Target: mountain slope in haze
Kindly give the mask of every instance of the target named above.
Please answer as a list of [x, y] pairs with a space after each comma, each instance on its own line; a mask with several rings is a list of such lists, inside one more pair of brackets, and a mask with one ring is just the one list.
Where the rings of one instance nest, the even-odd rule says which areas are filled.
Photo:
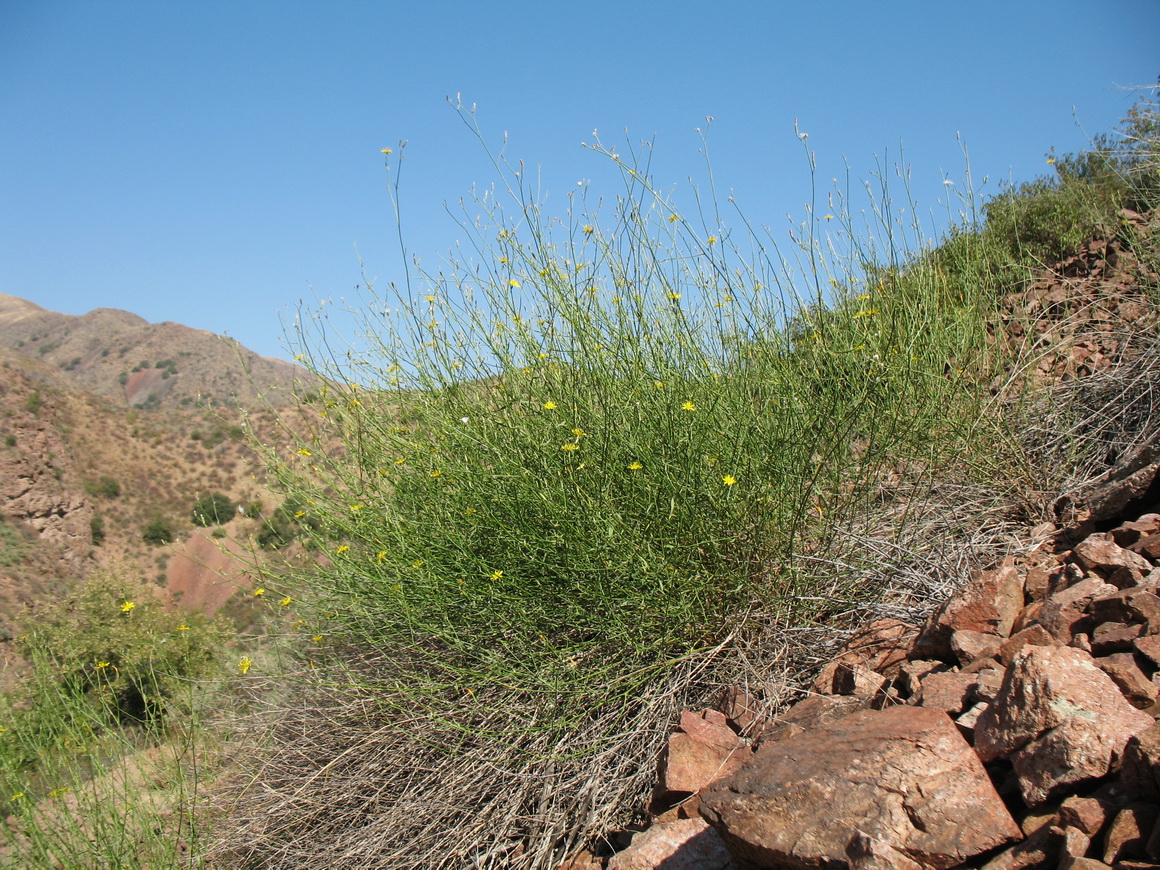
[[[0, 346], [43, 364], [59, 373], [67, 383], [128, 407], [172, 408], [184, 405], [237, 405], [249, 408], [262, 402], [277, 405], [291, 401], [294, 392], [311, 379], [305, 369], [285, 361], [258, 356], [234, 340], [171, 322], [152, 324], [130, 312], [102, 307], [80, 316], [50, 311], [25, 299], [0, 293]], [[45, 375], [46, 369], [25, 368], [34, 377]]]

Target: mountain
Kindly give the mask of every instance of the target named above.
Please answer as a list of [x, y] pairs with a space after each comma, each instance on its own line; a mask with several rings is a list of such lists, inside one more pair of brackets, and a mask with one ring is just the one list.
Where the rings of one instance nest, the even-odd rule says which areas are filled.
[[[129, 312], [102, 307], [79, 317], [48, 311], [27, 300], [0, 294], [0, 640], [19, 622], [23, 605], [65, 592], [94, 571], [107, 570], [149, 580], [166, 597], [213, 612], [224, 608], [244, 627], [248, 566], [256, 559], [278, 558], [278, 553], [257, 550], [253, 540], [280, 501], [266, 484], [264, 467], [252, 445], [285, 442], [287, 425], [310, 411], [290, 404], [311, 377], [305, 369], [282, 361], [263, 358], [230, 340], [174, 323], [151, 324]], [[244, 507], [215, 529], [193, 523], [193, 504], [215, 492]], [[172, 541], [145, 541], [146, 530], [160, 524], [172, 531]]]
[[231, 339], [171, 322], [152, 324], [130, 312], [102, 307], [79, 316], [50, 311], [30, 301], [0, 293], [0, 346], [44, 366], [30, 366], [14, 358], [32, 377], [45, 378], [51, 370], [66, 383], [128, 407], [172, 408], [184, 405], [237, 405], [249, 408], [261, 402], [278, 405], [291, 401], [295, 390], [310, 379], [307, 371], [289, 362], [258, 356]]

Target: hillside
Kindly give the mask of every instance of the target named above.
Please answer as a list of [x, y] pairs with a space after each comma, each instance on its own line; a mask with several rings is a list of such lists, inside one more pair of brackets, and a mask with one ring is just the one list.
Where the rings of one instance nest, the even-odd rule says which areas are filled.
[[[80, 317], [58, 314], [8, 295], [0, 298], [0, 434], [0, 532], [4, 544], [0, 567], [0, 636], [8, 635], [24, 604], [63, 593], [100, 568], [145, 578], [169, 598], [214, 612], [250, 582], [243, 575], [252, 536], [278, 504], [266, 488], [264, 472], [251, 448], [247, 431], [273, 438], [274, 406], [285, 402], [306, 373], [295, 365], [261, 358], [232, 342], [173, 323], [152, 325], [127, 312], [103, 308]], [[227, 523], [216, 537], [190, 520], [194, 502], [211, 493], [221, 493], [247, 510]], [[159, 355], [162, 347], [177, 361], [175, 369], [153, 367], [132, 371], [124, 360]], [[171, 529], [172, 542], [148, 543], [143, 536], [148, 526], [159, 522]], [[128, 370], [125, 386], [117, 381]]]
[[152, 324], [130, 312], [102, 307], [80, 316], [52, 312], [21, 298], [0, 293], [0, 346], [18, 355], [9, 361], [37, 379], [48, 379], [50, 372], [59, 375], [59, 382], [99, 395], [120, 406], [170, 409], [187, 405], [237, 405], [251, 408], [260, 402], [284, 405], [307, 377], [305, 369], [285, 361], [258, 356], [233, 340], [171, 322]]

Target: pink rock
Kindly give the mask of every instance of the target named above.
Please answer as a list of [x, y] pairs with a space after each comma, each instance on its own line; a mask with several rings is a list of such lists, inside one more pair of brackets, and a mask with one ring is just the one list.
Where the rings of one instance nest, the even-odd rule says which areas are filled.
[[1124, 787], [1128, 792], [1142, 798], [1154, 801], [1160, 801], [1160, 723], [1156, 723], [1138, 733], [1129, 740], [1124, 750], [1121, 775]]
[[717, 711], [705, 711], [701, 714], [683, 711], [678, 731], [670, 736], [667, 748], [660, 765], [657, 798], [665, 802], [679, 795], [698, 792], [715, 779], [738, 769], [751, 753], [747, 743], [725, 724], [725, 716]]
[[994, 656], [999, 652], [1001, 638], [993, 634], [988, 634], [971, 630], [957, 630], [952, 633], [950, 641], [950, 648], [961, 665], [966, 665], [981, 658]]
[[1095, 577], [1082, 579], [1077, 583], [1053, 594], [1045, 603], [1037, 618], [1039, 623], [1064, 644], [1070, 643], [1080, 624], [1088, 620], [1086, 610], [1087, 606], [1093, 599], [1113, 594], [1119, 590]]
[[958, 672], [929, 674], [922, 682], [921, 706], [943, 710], [953, 716], [963, 712], [979, 681], [978, 675]]
[[1147, 840], [1160, 814], [1160, 808], [1150, 802], [1139, 802], [1128, 805], [1115, 816], [1105, 835], [1103, 862], [1110, 864], [1123, 859], [1148, 857], [1146, 849]]
[[1155, 701], [1160, 690], [1143, 673], [1137, 665], [1132, 653], [1116, 653], [1094, 659], [1097, 666], [1111, 677], [1127, 700], [1138, 709], [1148, 708]]
[[901, 706], [856, 713], [762, 747], [744, 768], [703, 791], [701, 813], [719, 831], [735, 857], [759, 867], [810, 867], [841, 866], [847, 862], [846, 848], [859, 830], [927, 868], [948, 868], [1018, 837], [1020, 833], [976, 756], [943, 711]]
[[850, 870], [923, 870], [922, 866], [888, 844], [873, 837], [859, 830], [848, 845], [846, 851]]
[[1000, 853], [981, 866], [983, 870], [1027, 870], [1052, 866], [1053, 861], [1057, 859], [1064, 837], [1063, 830], [1052, 824], [1045, 824], [1033, 832], [1030, 836]]
[[872, 697], [880, 691], [887, 681], [884, 676], [864, 665], [855, 663], [838, 663], [834, 677], [833, 688], [834, 694], [845, 696]]
[[1076, 559], [1085, 570], [1097, 572], [1109, 577], [1116, 569], [1123, 567], [1132, 568], [1145, 574], [1151, 570], [1152, 566], [1145, 557], [1117, 545], [1109, 533], [1098, 533], [1089, 536], [1074, 547], [1073, 552]]
[[999, 659], [1005, 665], [1010, 664], [1015, 655], [1028, 645], [1041, 646], [1058, 645], [1058, 640], [1041, 625], [1036, 624], [1028, 627], [1011, 636], [1000, 645], [998, 652]]
[[1135, 649], [1153, 663], [1153, 665], [1160, 666], [1160, 635], [1153, 635], [1145, 637], [1138, 637], [1132, 642]]
[[1109, 595], [1097, 597], [1090, 602], [1087, 609], [1095, 623], [1110, 622], [1132, 623], [1137, 622], [1144, 623], [1160, 615], [1160, 597], [1148, 590], [1137, 588], [1127, 588]]
[[974, 749], [985, 762], [1003, 757], [1011, 758], [1025, 802], [1034, 807], [1059, 789], [1067, 784], [1104, 776], [1129, 739], [1149, 726], [1153, 718], [1130, 705], [1107, 674], [1100, 670], [1086, 652], [1066, 647], [1028, 647], [1011, 663], [997, 698], [977, 720]]
[[969, 631], [1004, 637], [1009, 636], [1013, 624], [1024, 605], [1023, 577], [1014, 566], [1006, 566], [983, 572], [973, 578], [950, 598], [928, 623], [918, 644], [918, 649], [937, 658], [943, 657], [954, 633], [960, 631]]
[[688, 819], [656, 824], [633, 837], [631, 845], [608, 860], [607, 870], [714, 870], [733, 870], [736, 866], [718, 833], [701, 819]]

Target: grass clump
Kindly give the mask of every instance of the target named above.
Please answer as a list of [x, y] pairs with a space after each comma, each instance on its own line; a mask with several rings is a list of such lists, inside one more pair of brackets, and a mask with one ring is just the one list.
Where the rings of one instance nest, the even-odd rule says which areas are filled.
[[[271, 571], [268, 584], [314, 604], [313, 642], [332, 635], [351, 664], [348, 693], [330, 682], [318, 707], [291, 720], [282, 739], [295, 741], [297, 765], [275, 757], [260, 774], [263, 794], [238, 805], [236, 857], [287, 855], [285, 866], [344, 859], [418, 866], [550, 866], [586, 837], [626, 821], [643, 800], [670, 715], [684, 704], [706, 703], [723, 680], [768, 680], [747, 658], [762, 638], [789, 629], [817, 629], [884, 594], [845, 544], [844, 530], [878, 511], [899, 525], [916, 522], [913, 505], [974, 484], [987, 494], [977, 513], [950, 504], [941, 528], [968, 535], [981, 513], [1009, 503], [1029, 468], [1012, 433], [1018, 412], [991, 391], [994, 377], [1017, 370], [993, 316], [997, 302], [1128, 199], [1136, 177], [1110, 155], [1089, 159], [1109, 171], [1067, 174], [1003, 193], [980, 211], [968, 190], [961, 220], [936, 247], [880, 185], [863, 228], [837, 194], [780, 244], [707, 188], [683, 204], [658, 190], [648, 171], [649, 147], [624, 155], [593, 145], [620, 178], [616, 195], [599, 201], [582, 185], [552, 214], [524, 171], [496, 157], [497, 184], [464, 205], [462, 255], [367, 299], [359, 333], [342, 353], [332, 332], [303, 333], [304, 355], [327, 384], [302, 413], [317, 425], [289, 451], [266, 453], [317, 561], [290, 558]], [[327, 773], [302, 786], [302, 757]], [[313, 821], [300, 835], [286, 833], [306, 813]]]

